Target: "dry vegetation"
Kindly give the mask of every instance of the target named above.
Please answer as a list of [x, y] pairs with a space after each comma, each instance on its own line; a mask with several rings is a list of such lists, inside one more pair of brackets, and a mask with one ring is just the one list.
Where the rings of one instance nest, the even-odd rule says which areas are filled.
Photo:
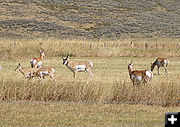
[[[70, 106], [77, 107], [79, 111], [79, 106], [86, 109], [82, 112], [92, 112], [86, 118], [90, 120], [87, 124], [92, 126], [97, 125], [104, 125], [117, 126], [121, 125], [134, 126], [142, 126], [146, 118], [136, 124], [127, 124], [128, 120], [118, 117], [115, 119], [110, 119], [110, 115], [104, 115], [110, 112], [102, 109], [107, 105], [107, 109], [112, 106], [121, 113], [126, 112], [126, 115], [133, 115], [124, 109], [120, 108], [127, 104], [137, 104], [133, 110], [142, 110], [143, 108], [137, 108], [141, 104], [153, 106], [158, 106], [155, 110], [156, 112], [160, 107], [159, 106], [168, 107], [166, 111], [169, 110], [170, 106], [179, 106], [180, 94], [180, 86], [178, 82], [180, 74], [177, 57], [170, 57], [173, 56], [179, 56], [179, 50], [176, 46], [177, 42], [176, 40], [170, 44], [164, 43], [169, 45], [165, 47], [163, 52], [162, 41], [158, 41], [158, 48], [153, 48], [156, 44], [155, 42], [149, 49], [143, 48], [145, 43], [144, 41], [135, 42], [133, 47], [127, 42], [130, 40], [119, 41], [108, 43], [104, 41], [95, 42], [76, 40], [58, 40], [51, 39], [47, 40], [40, 40], [24, 41], [15, 40], [1, 40], [1, 58], [0, 65], [2, 65], [0, 84], [0, 97], [1, 105], [9, 107], [9, 110], [1, 108], [1, 115], [6, 119], [12, 119], [4, 115], [3, 111], [9, 114], [13, 113], [17, 119], [16, 119], [9, 124], [1, 119], [2, 123], [6, 125], [20, 125], [19, 121], [25, 120], [23, 125], [34, 125], [43, 126], [44, 121], [47, 126], [56, 125], [75, 125], [79, 126], [82, 121], [85, 114], [79, 115], [76, 118], [68, 116], [72, 113], [78, 114], [74, 109], [69, 110]], [[127, 66], [132, 59], [134, 60], [134, 67], [137, 69], [150, 69], [150, 62], [155, 60], [156, 56], [167, 56], [171, 62], [168, 68], [169, 75], [165, 75], [162, 68], [159, 70], [161, 75], [157, 75], [157, 69], [154, 70], [154, 77], [151, 83], [146, 86], [137, 87], [133, 87], [128, 75]], [[29, 60], [35, 56], [39, 56], [39, 49], [44, 49], [47, 57], [45, 58], [43, 66], [50, 66], [55, 68], [55, 79], [54, 81], [48, 78], [46, 83], [43, 82], [39, 83], [37, 77], [28, 82], [24, 79], [22, 74], [14, 71], [14, 70], [19, 62], [25, 67], [30, 67]], [[65, 55], [69, 53], [72, 57], [69, 59], [78, 60], [82, 59], [85, 60], [91, 60], [94, 65], [93, 70], [94, 78], [90, 77], [85, 73], [78, 73], [76, 81], [73, 79], [73, 75], [71, 71], [62, 65], [62, 61], [59, 55], [61, 52]], [[25, 105], [31, 111], [36, 112], [40, 112], [40, 119], [44, 115], [43, 111], [36, 109], [38, 104], [31, 104], [33, 103], [40, 103], [39, 107], [44, 109], [49, 108], [48, 113], [53, 112], [55, 110], [46, 105], [51, 105], [54, 107], [61, 108], [57, 111], [60, 111], [64, 106], [69, 108], [65, 108], [64, 114], [69, 115], [65, 118], [73, 120], [71, 121], [63, 119], [60, 123], [58, 120], [59, 113], [52, 116], [52, 122], [47, 120], [49, 116], [45, 117], [41, 123], [34, 119], [38, 116], [31, 114], [30, 120], [20, 118], [27, 113], [20, 112], [18, 116], [20, 105]], [[146, 123], [145, 126], [151, 126], [162, 125], [162, 117], [166, 108], [162, 108], [164, 109], [156, 120], [152, 120], [151, 124]], [[105, 114], [97, 114], [100, 116], [95, 118], [90, 116], [94, 114], [92, 108], [96, 106]], [[132, 118], [136, 123], [140, 117], [138, 118]], [[18, 105], [12, 105], [11, 102], [12, 102]], [[132, 117], [140, 116], [136, 114]], [[63, 103], [69, 103], [69, 106], [65, 104]], [[18, 108], [13, 111], [12, 112], [13, 108]], [[144, 53], [146, 53], [146, 57], [144, 57]], [[56, 102], [60, 104], [52, 104]], [[77, 120], [80, 116], [81, 120]], [[102, 122], [107, 119], [107, 122]], [[118, 42], [118, 45], [113, 45], [117, 43]], [[115, 112], [114, 114], [119, 115]]]
[[[46, 51], [46, 55], [49, 57], [57, 57], [61, 52], [65, 55], [70, 54], [70, 56], [81, 57], [136, 57], [176, 57], [180, 56], [180, 52], [179, 41], [178, 39], [169, 39], [169, 38], [154, 40], [152, 39], [147, 41], [147, 40], [132, 39], [116, 40], [112, 41], [108, 40], [101, 40], [97, 41], [83, 40], [73, 39], [67, 40], [61, 40], [50, 38], [45, 40], [44, 39], [28, 40], [22, 39], [24, 40], [13, 40], [1, 39], [0, 42], [1, 47], [0, 48], [0, 59], [7, 59], [7, 58], [12, 60], [14, 59], [32, 57], [39, 55], [37, 52], [38, 50], [43, 49]], [[146, 46], [147, 43], [147, 48]]]
[[[3, 68], [0, 72], [0, 126], [94, 126], [155, 127], [164, 126], [164, 113], [170, 111], [177, 111], [180, 104], [180, 89], [179, 80], [180, 76], [179, 59], [180, 54], [179, 39], [179, 23], [180, 5], [178, 1], [174, 0], [145, 1], [145, 0], [132, 1], [122, 0], [90, 0], [92, 1], [83, 0], [79, 1], [71, 0], [0, 0], [0, 64]], [[151, 83], [145, 86], [133, 87], [132, 83], [129, 78], [127, 67], [128, 63], [133, 59], [135, 69], [150, 69], [150, 62], [154, 61], [156, 57], [167, 57], [170, 62], [168, 69], [168, 75], [164, 75], [164, 70], [160, 68], [160, 75], [157, 75], [156, 68], [154, 71], [154, 77]], [[55, 68], [55, 81], [48, 78], [46, 83], [43, 82], [39, 83], [37, 78], [32, 79], [29, 83], [20, 73], [14, 71], [19, 62], [25, 67], [30, 67], [30, 59], [39, 56], [40, 49], [45, 51], [46, 57], [42, 66], [49, 66]], [[89, 60], [93, 62], [94, 66], [92, 70], [94, 78], [90, 77], [85, 73], [78, 73], [75, 81], [72, 72], [63, 65], [60, 56], [61, 52], [65, 57], [68, 53], [73, 60]]]

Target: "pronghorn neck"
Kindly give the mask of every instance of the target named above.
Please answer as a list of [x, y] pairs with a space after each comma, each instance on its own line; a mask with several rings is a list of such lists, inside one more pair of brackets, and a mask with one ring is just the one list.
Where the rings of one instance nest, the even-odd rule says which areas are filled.
[[69, 61], [66, 62], [68, 63], [64, 64], [69, 68], [71, 68], [70, 63], [69, 65]]
[[71, 64], [70, 64], [68, 60], [67, 63], [65, 65], [72, 71], [74, 71], [75, 70]]
[[44, 54], [40, 53], [40, 57], [43, 61], [43, 55]]
[[152, 72], [154, 69], [154, 68], [157, 64], [157, 59], [156, 61], [152, 63], [151, 70]]
[[19, 70], [23, 75], [25, 75], [25, 73], [23, 67], [20, 69]]

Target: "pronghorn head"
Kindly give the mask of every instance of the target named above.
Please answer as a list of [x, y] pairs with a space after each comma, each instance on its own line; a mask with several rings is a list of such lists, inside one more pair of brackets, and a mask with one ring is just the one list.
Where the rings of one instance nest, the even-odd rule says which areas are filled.
[[60, 56], [62, 58], [64, 66], [65, 65], [67, 65], [69, 61], [69, 55], [66, 56], [68, 57], [63, 57], [61, 53]]
[[133, 60], [131, 60], [130, 64], [128, 66], [128, 70], [133, 70], [133, 63], [132, 65]]
[[19, 63], [16, 69], [15, 70], [15, 71], [19, 71], [23, 69], [23, 68], [20, 63]]
[[45, 55], [44, 51], [41, 51], [40, 49], [40, 55], [41, 57], [45, 57]]

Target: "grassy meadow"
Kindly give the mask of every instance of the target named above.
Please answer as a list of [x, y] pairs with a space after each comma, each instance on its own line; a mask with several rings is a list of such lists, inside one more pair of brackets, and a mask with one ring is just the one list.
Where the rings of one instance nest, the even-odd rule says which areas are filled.
[[[180, 104], [180, 86], [179, 82], [180, 74], [179, 59], [180, 51], [178, 45], [177, 40], [167, 40], [167, 43], [162, 40], [158, 41], [158, 45], [156, 49], [156, 42], [152, 43], [148, 42], [148, 48], [144, 47], [147, 42], [143, 40], [132, 44], [128, 43], [132, 40], [116, 41], [109, 42], [105, 41], [94, 42], [83, 40], [60, 40], [51, 39], [47, 40], [35, 40], [31, 41], [27, 40], [20, 41], [14, 40], [0, 40], [0, 64], [3, 68], [0, 72], [0, 117], [0, 125], [9, 126], [93, 126], [138, 126], [148, 127], [153, 126], [164, 126], [164, 113], [170, 111], [178, 111], [178, 107]], [[150, 62], [154, 61], [156, 57], [166, 57], [169, 59], [170, 63], [168, 67], [168, 75], [165, 75], [164, 69], [160, 67], [160, 75], [157, 75], [157, 69], [154, 70], [154, 77], [149, 85], [137, 87], [133, 87], [129, 77], [127, 66], [133, 58], [134, 69], [150, 69]], [[20, 61], [22, 67], [30, 67], [30, 59], [34, 57], [38, 57], [40, 48], [44, 50], [46, 56], [43, 63], [43, 66], [49, 66], [55, 68], [55, 80], [53, 80], [48, 77], [46, 79], [46, 83], [43, 82], [39, 83], [37, 77], [28, 82], [27, 81], [20, 72], [15, 72], [15, 69]], [[70, 54], [70, 60], [87, 60], [93, 62], [94, 66], [91, 70], [95, 77], [91, 77], [86, 73], [82, 72], [77, 74], [76, 80], [73, 79], [73, 74], [66, 66], [62, 64], [62, 60], [58, 55], [63, 52], [64, 56]]]

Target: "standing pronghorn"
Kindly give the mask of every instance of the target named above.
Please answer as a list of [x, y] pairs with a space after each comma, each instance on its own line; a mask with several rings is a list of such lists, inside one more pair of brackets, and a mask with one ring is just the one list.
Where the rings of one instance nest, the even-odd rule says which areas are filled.
[[76, 78], [76, 72], [84, 72], [85, 71], [89, 73], [89, 76], [90, 74], [93, 78], [93, 75], [91, 71], [91, 67], [93, 67], [93, 63], [89, 61], [69, 61], [69, 55], [66, 56], [68, 57], [63, 58], [62, 54], [60, 55], [63, 60], [63, 64], [67, 66], [73, 73], [74, 78]]
[[35, 68], [23, 68], [20, 63], [19, 63], [16, 69], [15, 70], [15, 71], [19, 71], [24, 75], [25, 79], [28, 78], [28, 81], [34, 77], [33, 74], [39, 69]]
[[38, 67], [36, 68], [41, 68], [42, 62], [43, 64], [43, 59], [45, 56], [44, 51], [41, 51], [40, 49], [40, 57], [38, 57], [31, 59], [30, 63], [32, 68], [36, 67], [34, 68]]
[[151, 63], [151, 71], [153, 72], [155, 66], [157, 65], [158, 74], [159, 76], [159, 69], [160, 67], [164, 67], [166, 75], [168, 72], [167, 71], [167, 67], [169, 63], [169, 60], [166, 58], [158, 58], [154, 61], [156, 62]]
[[48, 67], [45, 67], [41, 68], [37, 71], [33, 73], [33, 76], [36, 76], [40, 78], [39, 82], [40, 80], [41, 82], [42, 77], [45, 83], [45, 76], [50, 76], [53, 80], [54, 78], [54, 72], [55, 72], [54, 68]]
[[148, 83], [153, 77], [153, 73], [151, 71], [145, 70], [133, 70], [133, 69], [132, 60], [131, 62], [128, 66], [129, 75], [131, 80], [132, 80], [133, 84], [134, 87], [136, 83], [139, 84], [142, 82], [144, 84]]

